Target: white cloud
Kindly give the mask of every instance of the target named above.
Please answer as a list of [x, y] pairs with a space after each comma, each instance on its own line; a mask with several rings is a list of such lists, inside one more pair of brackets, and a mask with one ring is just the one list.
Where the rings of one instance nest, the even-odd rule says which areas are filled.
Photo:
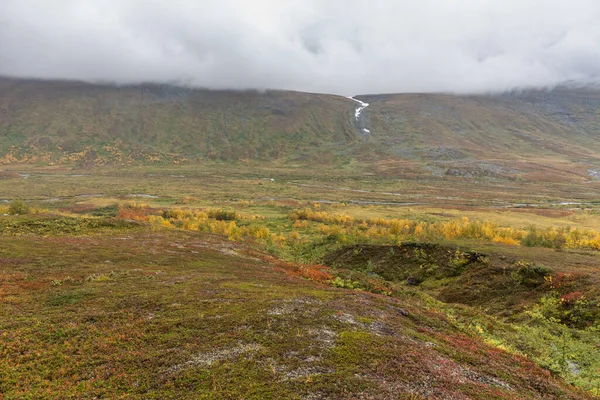
[[516, 87], [552, 85], [569, 80], [583, 82], [600, 81], [600, 3], [596, 0], [375, 0], [146, 0], [1, 0], [0, 5], [0, 75], [111, 81], [123, 83], [146, 81], [178, 81], [209, 88], [273, 88], [336, 93], [346, 95], [360, 93], [443, 91], [472, 92], [504, 90]]

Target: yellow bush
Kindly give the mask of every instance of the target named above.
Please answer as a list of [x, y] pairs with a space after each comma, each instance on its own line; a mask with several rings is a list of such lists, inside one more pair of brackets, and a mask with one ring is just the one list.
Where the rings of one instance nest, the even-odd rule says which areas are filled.
[[249, 233], [253, 236], [258, 239], [266, 239], [270, 237], [270, 230], [266, 227], [252, 227]]
[[296, 240], [300, 239], [300, 235], [299, 232], [295, 231], [293, 231], [289, 233], [288, 238], [292, 240]]
[[183, 229], [188, 230], [199, 230], [199, 222], [198, 222], [192, 218], [188, 218], [184, 220], [183, 225]]
[[422, 235], [424, 227], [425, 226], [424, 223], [419, 223], [414, 229], [414, 234], [416, 237], [420, 237]]
[[[241, 216], [235, 212], [218, 209], [212, 210], [187, 210], [174, 208], [163, 211], [162, 215], [149, 215], [148, 220], [154, 226], [175, 227], [187, 230], [210, 232], [236, 240], [249, 236], [265, 240], [270, 239], [275, 246], [290, 246], [299, 241], [308, 239], [313, 234], [333, 236], [338, 243], [375, 241], [389, 243], [399, 243], [404, 240], [438, 240], [469, 239], [482, 240], [518, 246], [520, 245], [554, 247], [581, 248], [600, 250], [600, 233], [594, 230], [586, 229], [558, 227], [520, 229], [511, 227], [501, 227], [492, 221], [471, 220], [465, 217], [442, 221], [429, 222], [395, 218], [391, 219], [382, 218], [358, 219], [342, 214], [331, 214], [311, 208], [296, 209], [289, 214], [294, 230], [287, 235], [271, 233], [267, 226], [260, 226], [264, 216]], [[254, 221], [251, 226], [239, 227], [234, 220]], [[138, 208], [148, 207], [147, 205], [134, 203], [127, 207]], [[308, 221], [319, 222], [313, 225]], [[0, 213], [5, 209], [0, 206]]]
[[307, 220], [296, 220], [293, 225], [295, 229], [304, 228], [308, 228], [309, 224]]
[[495, 243], [502, 243], [506, 244], [519, 246], [520, 245], [520, 241], [509, 237], [496, 236], [491, 240]]
[[330, 215], [326, 212], [317, 212], [312, 210], [308, 208], [301, 210], [297, 210], [293, 211], [290, 215], [290, 219], [295, 220], [308, 220], [312, 221], [329, 223], [344, 224], [350, 224], [354, 221], [352, 217], [347, 215]]

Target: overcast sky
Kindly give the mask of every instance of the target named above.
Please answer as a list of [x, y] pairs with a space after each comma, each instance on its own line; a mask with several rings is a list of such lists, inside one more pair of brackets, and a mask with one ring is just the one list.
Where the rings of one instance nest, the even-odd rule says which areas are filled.
[[463, 92], [497, 91], [516, 87], [553, 85], [565, 81], [600, 82], [600, 0], [215, 0], [0, 0], [0, 75], [111, 81], [126, 83], [145, 81], [180, 82], [211, 88], [276, 88], [350, 95], [363, 93], [444, 91]]

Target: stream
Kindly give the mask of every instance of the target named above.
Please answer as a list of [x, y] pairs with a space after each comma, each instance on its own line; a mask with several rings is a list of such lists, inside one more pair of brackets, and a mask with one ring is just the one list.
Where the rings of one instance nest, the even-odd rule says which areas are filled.
[[360, 104], [360, 106], [356, 108], [355, 113], [356, 127], [360, 130], [362, 135], [366, 136], [370, 134], [370, 130], [361, 126], [361, 114], [363, 110], [369, 106], [369, 103], [364, 102], [353, 97], [348, 98]]

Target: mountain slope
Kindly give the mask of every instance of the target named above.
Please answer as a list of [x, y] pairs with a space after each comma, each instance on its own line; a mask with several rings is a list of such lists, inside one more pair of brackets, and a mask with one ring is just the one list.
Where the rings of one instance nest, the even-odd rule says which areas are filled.
[[246, 158], [274, 160], [280, 157], [327, 154], [355, 140], [357, 136], [350, 117], [353, 107], [351, 100], [336, 96], [289, 92], [269, 91], [264, 93], [196, 90], [164, 85], [148, 85], [119, 87], [70, 82], [24, 81], [2, 79], [0, 83], [0, 151], [5, 154], [12, 149], [17, 159], [26, 154], [44, 155], [43, 160], [52, 160], [84, 151], [85, 155], [74, 156], [75, 160], [127, 162], [158, 159], [168, 155], [175, 159], [198, 157], [229, 160]]
[[600, 112], [600, 92], [569, 89], [562, 88], [550, 92], [532, 91], [494, 96], [459, 96], [436, 94], [408, 94], [384, 96], [362, 96], [371, 103], [370, 111], [375, 139], [392, 146], [402, 155], [411, 150], [425, 157], [437, 158], [440, 147], [446, 146], [447, 158], [465, 158], [470, 156], [478, 158], [509, 158], [513, 159], [541, 157], [571, 159], [596, 159], [600, 149]]
[[[411, 164], [422, 173], [474, 177], [482, 176], [574, 179], [580, 181], [588, 179], [600, 162], [600, 90], [560, 88], [551, 91], [528, 91], [489, 96], [459, 96], [444, 94], [365, 95], [358, 98], [371, 104], [362, 111], [360, 124], [355, 119], [356, 102], [340, 96], [278, 91], [257, 92], [211, 91], [164, 85], [112, 86], [75, 82], [35, 81], [0, 78], [0, 162], [4, 164], [20, 162], [77, 163], [86, 165], [125, 164], [140, 162], [180, 162], [200, 159], [221, 160], [251, 160], [329, 164], [355, 159], [363, 163], [374, 165], [378, 172], [397, 171], [399, 162]], [[359, 129], [368, 127], [369, 134]]]
[[386, 159], [405, 158], [425, 165], [436, 174], [472, 177], [524, 177], [530, 180], [588, 180], [597, 170], [600, 151], [600, 91], [562, 88], [551, 91], [529, 91], [490, 96], [459, 96], [439, 94], [407, 94], [380, 96], [360, 96], [370, 104], [369, 115], [372, 135], [371, 142], [373, 146], [386, 149]]

